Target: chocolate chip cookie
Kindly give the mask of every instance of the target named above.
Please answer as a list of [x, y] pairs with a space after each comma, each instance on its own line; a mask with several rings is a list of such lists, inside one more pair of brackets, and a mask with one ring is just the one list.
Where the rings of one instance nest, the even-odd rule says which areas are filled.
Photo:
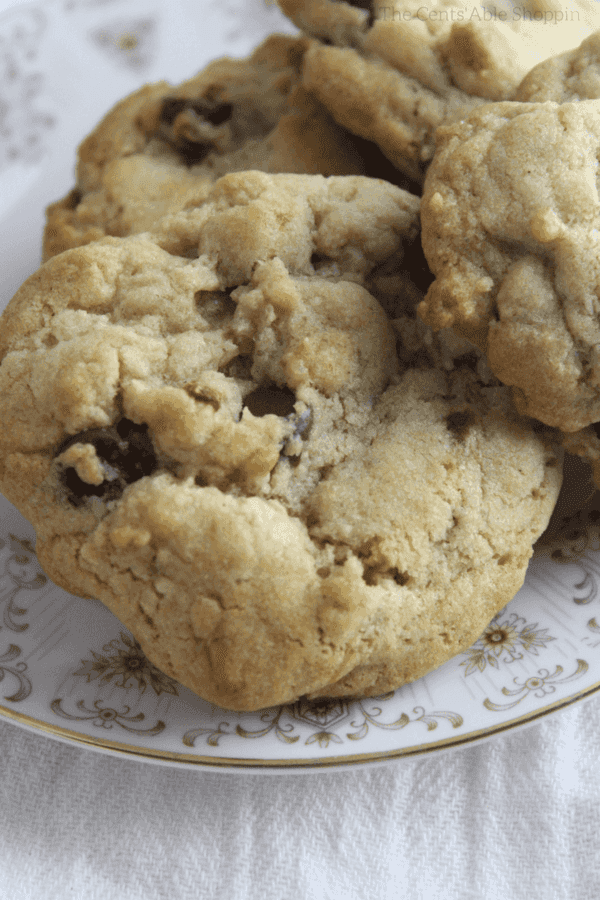
[[111, 235], [120, 236], [147, 231], [160, 217], [205, 200], [215, 180], [228, 172], [248, 170], [330, 175], [369, 174], [399, 183], [401, 178], [374, 143], [355, 138], [338, 125], [314, 95], [299, 84], [302, 60], [309, 42], [304, 38], [272, 34], [246, 59], [220, 59], [211, 63], [194, 78], [176, 87], [164, 82], [148, 85], [121, 101], [85, 140], [79, 149], [76, 186], [67, 196], [48, 208], [44, 242], [44, 260], [66, 249]]
[[280, 7], [297, 26], [316, 39], [304, 55], [303, 83], [325, 105], [336, 121], [352, 132], [375, 141], [397, 168], [419, 182], [433, 156], [437, 126], [461, 119], [482, 102], [509, 100], [527, 72], [537, 63], [557, 53], [571, 49], [600, 26], [600, 8], [589, 0], [566, 4], [529, 0], [517, 7], [486, 4], [478, 6], [459, 0], [435, 0], [425, 6], [420, 0], [400, 0], [388, 6], [362, 0], [352, 3], [341, 0], [279, 0]]
[[229, 174], [215, 184], [204, 203], [171, 216], [151, 233], [103, 240], [56, 255], [22, 286], [4, 314], [0, 336], [0, 486], [37, 528], [37, 555], [49, 575], [73, 593], [99, 598], [123, 621], [155, 664], [201, 696], [231, 710], [249, 710], [308, 697], [376, 695], [417, 678], [469, 645], [521, 585], [534, 542], [549, 519], [561, 482], [560, 452], [514, 412], [508, 390], [460, 361], [439, 370], [423, 357], [417, 366], [403, 362], [409, 351], [376, 295], [387, 265], [418, 232], [418, 198], [378, 179], [248, 173]]
[[570, 433], [600, 420], [600, 327], [598, 255], [600, 216], [597, 174], [600, 145], [600, 100], [571, 103], [501, 103], [479, 108], [464, 121], [438, 130], [438, 150], [427, 175], [422, 206], [423, 248], [436, 279], [419, 309], [425, 321], [434, 328], [452, 327], [486, 350], [491, 368], [501, 381], [512, 386], [519, 411]]

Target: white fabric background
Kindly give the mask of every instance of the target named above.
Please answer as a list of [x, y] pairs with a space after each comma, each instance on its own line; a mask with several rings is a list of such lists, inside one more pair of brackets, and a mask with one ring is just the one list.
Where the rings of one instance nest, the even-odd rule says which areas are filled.
[[[600, 698], [551, 716], [542, 723], [460, 751], [398, 761], [383, 767], [284, 775], [187, 771], [115, 758], [71, 747], [0, 721], [0, 900], [205, 900], [438, 900], [598, 900], [600, 896], [600, 782], [597, 763], [600, 740]], [[0, 0], [0, 14], [7, 17], [16, 7], [42, 10], [45, 30], [29, 56], [8, 45], [4, 49], [35, 94], [23, 92], [23, 102], [51, 115], [54, 124], [42, 133], [46, 163], [25, 158], [0, 172], [1, 239], [16, 261], [0, 286], [8, 296], [37, 263], [44, 206], [71, 186], [75, 144], [112, 103], [144, 81], [167, 77], [176, 81], [193, 74], [211, 55], [247, 53], [268, 30], [282, 27], [282, 19], [258, 0], [227, 0], [218, 7], [214, 0], [44, 0], [28, 3]], [[99, 28], [151, 19], [139, 66], [93, 41]], [[89, 83], [74, 75], [89, 66]]]
[[600, 743], [600, 700], [592, 699], [548, 718], [542, 723], [467, 749], [347, 771], [272, 775], [188, 771], [124, 760], [65, 745], [0, 722], [0, 900], [199, 900], [523, 900], [597, 900], [600, 895], [600, 781], [598, 777], [598, 747]]

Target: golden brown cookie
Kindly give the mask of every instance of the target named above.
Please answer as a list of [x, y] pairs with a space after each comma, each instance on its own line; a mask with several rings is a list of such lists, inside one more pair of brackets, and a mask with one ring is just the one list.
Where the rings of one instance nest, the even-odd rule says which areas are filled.
[[600, 98], [600, 31], [597, 31], [576, 48], [544, 61], [531, 70], [516, 91], [514, 99], [523, 102], [541, 102], [552, 101], [560, 103]]
[[575, 103], [506, 103], [483, 106], [462, 122], [439, 129], [437, 153], [427, 175], [422, 204], [423, 246], [435, 279], [419, 311], [432, 328], [453, 327], [487, 351], [490, 367], [501, 381], [512, 386], [519, 411], [571, 433], [600, 419], [600, 326], [598, 253], [600, 248], [600, 205], [597, 186], [598, 154], [600, 150], [600, 100]]
[[560, 454], [514, 413], [507, 388], [483, 382], [469, 366], [403, 368], [396, 352], [397, 332], [367, 285], [418, 231], [418, 199], [384, 182], [357, 177], [273, 175], [252, 172], [229, 175], [216, 182], [205, 204], [172, 216], [152, 234], [106, 239], [53, 257], [20, 289], [3, 316], [0, 344], [0, 486], [37, 528], [37, 555], [49, 575], [73, 593], [98, 597], [129, 627], [153, 663], [207, 699], [234, 710], [256, 709], [301, 697], [376, 695], [419, 677], [470, 644], [521, 585], [533, 543], [548, 521], [561, 482]]
[[162, 216], [205, 200], [214, 181], [226, 172], [249, 170], [331, 175], [368, 174], [399, 182], [387, 160], [375, 146], [355, 139], [341, 128], [313, 95], [299, 85], [299, 73], [307, 39], [273, 34], [246, 59], [220, 59], [211, 63], [194, 78], [176, 87], [163, 82], [146, 86], [123, 100], [106, 116], [79, 149], [76, 187], [64, 198], [48, 208], [44, 242], [44, 260], [66, 249], [109, 235], [119, 236], [146, 231]]
[[279, 5], [297, 26], [316, 39], [304, 57], [303, 83], [316, 95], [339, 123], [352, 132], [375, 141], [398, 169], [419, 181], [433, 155], [435, 129], [441, 124], [461, 119], [482, 102], [508, 100], [531, 67], [550, 56], [573, 47], [600, 26], [600, 7], [592, 0], [569, 4], [531, 0], [515, 7], [490, 4], [474, 5], [463, 0], [435, 0], [425, 6], [420, 0], [397, 0], [392, 4], [381, 5], [374, 2], [351, 3], [340, 0], [279, 0]]

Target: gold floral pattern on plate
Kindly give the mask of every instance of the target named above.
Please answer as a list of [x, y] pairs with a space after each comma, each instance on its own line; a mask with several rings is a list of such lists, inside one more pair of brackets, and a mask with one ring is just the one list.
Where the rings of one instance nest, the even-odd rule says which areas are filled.
[[[202, 726], [190, 729], [183, 736], [183, 745], [193, 747], [198, 738], [206, 735], [206, 743], [213, 747], [218, 747], [220, 738], [237, 736], [246, 739], [264, 738], [271, 733], [284, 744], [294, 744], [303, 736], [305, 747], [316, 743], [323, 748], [327, 748], [331, 742], [342, 745], [345, 740], [358, 741], [367, 737], [370, 726], [390, 730], [402, 729], [415, 722], [422, 722], [430, 732], [438, 726], [438, 719], [448, 720], [455, 729], [463, 725], [463, 719], [459, 714], [451, 712], [436, 712], [426, 713], [422, 707], [413, 708], [415, 718], [411, 718], [404, 712], [394, 714], [392, 722], [384, 722], [378, 718], [384, 711], [379, 705], [369, 709], [369, 703], [384, 703], [393, 699], [396, 695], [392, 692], [370, 700], [347, 701], [328, 699], [310, 701], [304, 698], [294, 703], [263, 711], [259, 716], [262, 727], [251, 729], [238, 724], [233, 728], [226, 722], [220, 722], [217, 728], [213, 729]], [[303, 734], [294, 732], [299, 724], [304, 725]], [[351, 719], [341, 734], [341, 723]], [[352, 718], [358, 712], [359, 718]]]
[[26, 539], [20, 539], [10, 533], [7, 540], [0, 538], [0, 550], [8, 546], [11, 552], [0, 568], [0, 603], [3, 607], [3, 626], [14, 632], [21, 632], [27, 629], [28, 624], [19, 618], [27, 614], [27, 606], [23, 607], [16, 601], [25, 596], [24, 592], [40, 590], [48, 584], [48, 579], [42, 572], [38, 562], [31, 542]]
[[143, 713], [129, 715], [131, 710], [128, 706], [124, 706], [122, 712], [110, 707], [102, 707], [99, 701], [94, 702], [95, 709], [90, 710], [85, 705], [84, 701], [78, 701], [76, 705], [82, 714], [71, 714], [61, 707], [62, 699], [58, 698], [51, 702], [52, 711], [61, 717], [75, 721], [90, 721], [93, 726], [107, 729], [111, 729], [114, 723], [127, 731], [152, 736], [160, 733], [165, 727], [165, 722], [159, 721], [149, 728], [137, 728], [128, 723], [135, 723], [142, 722], [145, 717]]
[[516, 613], [506, 616], [503, 611], [493, 619], [479, 639], [465, 653], [467, 658], [459, 664], [465, 666], [464, 675], [467, 676], [477, 670], [483, 672], [488, 664], [498, 669], [501, 662], [512, 662], [523, 659], [523, 651], [537, 656], [540, 649], [546, 648], [547, 644], [556, 639], [548, 633], [548, 629], [538, 629], [538, 623], [529, 624]]
[[0, 682], [2, 682], [7, 674], [12, 675], [18, 684], [17, 690], [10, 695], [3, 698], [13, 703], [23, 701], [31, 694], [32, 688], [31, 682], [26, 674], [27, 670], [27, 665], [23, 660], [10, 666], [21, 654], [21, 649], [17, 646], [11, 644], [6, 652], [0, 655]]
[[90, 649], [89, 654], [93, 659], [84, 659], [73, 675], [84, 677], [89, 683], [97, 679], [100, 684], [106, 684], [112, 681], [119, 687], [129, 687], [135, 683], [142, 694], [149, 686], [158, 697], [162, 692], [177, 695], [179, 683], [162, 672], [148, 660], [137, 641], [125, 632], [121, 631], [119, 637], [112, 640], [103, 646], [101, 654]]
[[587, 626], [589, 630], [597, 634], [600, 634], [600, 627], [597, 622], [595, 618], [593, 618], [588, 621]]
[[517, 687], [514, 691], [503, 686], [502, 695], [519, 697], [513, 701], [505, 704], [498, 704], [486, 698], [483, 705], [488, 709], [495, 711], [504, 711], [512, 708], [521, 702], [532, 691], [536, 697], [542, 697], [546, 694], [555, 693], [557, 684], [563, 684], [577, 679], [588, 671], [590, 665], [584, 660], [578, 659], [576, 671], [562, 678], [563, 667], [559, 664], [551, 674], [547, 669], [539, 669], [537, 674], [526, 679], [523, 684], [519, 684], [518, 679], [513, 679]]

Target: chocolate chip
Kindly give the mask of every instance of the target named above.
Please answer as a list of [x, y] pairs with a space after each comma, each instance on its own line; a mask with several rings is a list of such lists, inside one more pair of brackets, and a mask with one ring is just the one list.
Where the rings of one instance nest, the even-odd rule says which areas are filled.
[[244, 406], [248, 408], [253, 415], [259, 417], [269, 414], [285, 417], [294, 412], [295, 396], [293, 392], [287, 387], [280, 387], [273, 385], [264, 384], [257, 388], [244, 399]]
[[210, 110], [206, 107], [193, 106], [194, 111], [203, 116], [207, 121], [216, 126], [222, 124], [230, 119], [233, 112], [233, 105], [228, 103], [222, 103]]
[[224, 123], [231, 117], [233, 110], [232, 104], [189, 99], [173, 98], [165, 98], [160, 114], [160, 122], [166, 125], [172, 125], [179, 114], [186, 110], [191, 110], [205, 120], [216, 126]]
[[88, 498], [94, 496], [99, 497], [106, 501], [119, 498], [126, 486], [152, 473], [157, 467], [155, 451], [146, 425], [139, 425], [123, 417], [115, 426], [88, 430], [73, 436], [63, 443], [57, 450], [57, 457], [75, 443], [92, 444], [106, 474], [105, 480], [99, 485], [90, 484], [82, 480], [73, 466], [62, 468], [60, 480], [70, 504], [76, 507], [83, 505]]
[[159, 118], [161, 123], [167, 125], [172, 125], [178, 114], [184, 110], [189, 103], [189, 100], [174, 98], [166, 98], [163, 102]]
[[477, 416], [469, 410], [452, 412], [446, 416], [445, 421], [447, 428], [457, 440], [464, 440], [468, 433], [471, 426], [477, 422]]
[[411, 576], [406, 572], [400, 572], [397, 568], [393, 568], [390, 573], [394, 580], [398, 585], [403, 586], [407, 585], [411, 580]]
[[159, 118], [161, 135], [181, 153], [188, 165], [200, 162], [216, 146], [210, 135], [210, 129], [206, 134], [206, 125], [216, 128], [226, 123], [233, 115], [233, 105], [204, 98], [193, 99], [179, 98], [166, 98], [163, 102]]

